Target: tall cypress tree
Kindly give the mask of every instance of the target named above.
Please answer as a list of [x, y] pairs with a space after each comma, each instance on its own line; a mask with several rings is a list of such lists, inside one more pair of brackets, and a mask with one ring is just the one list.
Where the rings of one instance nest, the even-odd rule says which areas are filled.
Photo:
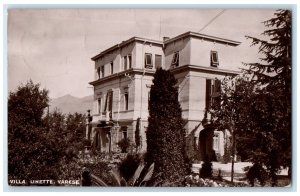
[[150, 91], [149, 112], [149, 116], [148, 120], [149, 124], [146, 134], [147, 140], [147, 154], [146, 159], [148, 163], [155, 163], [154, 174], [160, 174], [159, 179], [167, 183], [170, 183], [182, 180], [186, 173], [185, 154], [185, 135], [184, 122], [182, 118], [182, 111], [178, 99], [178, 90], [175, 85], [176, 85], [177, 81], [169, 71], [158, 69], [154, 75], [153, 84]]

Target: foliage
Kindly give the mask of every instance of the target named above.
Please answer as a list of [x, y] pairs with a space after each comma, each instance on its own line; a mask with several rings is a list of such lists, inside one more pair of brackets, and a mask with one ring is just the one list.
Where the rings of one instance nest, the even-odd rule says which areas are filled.
[[[222, 91], [220, 94], [220, 103], [213, 104], [210, 111], [212, 118], [212, 123], [217, 129], [222, 131], [227, 130], [231, 133], [231, 139], [230, 146], [226, 142], [225, 150], [226, 150], [222, 160], [227, 161], [232, 160], [232, 169], [235, 161], [230, 157], [235, 157], [236, 153], [236, 135], [242, 130], [247, 129], [247, 122], [249, 119], [248, 112], [249, 106], [253, 100], [252, 99], [255, 87], [255, 85], [250, 82], [245, 75], [243, 76], [229, 77], [225, 77], [222, 83]], [[233, 180], [233, 176], [234, 170], [231, 173], [231, 180]]]
[[204, 179], [202, 178], [198, 175], [189, 175], [185, 177], [185, 179], [184, 183], [185, 187], [233, 187], [231, 186], [238, 187], [245, 187], [249, 186], [247, 182], [235, 182], [234, 184], [230, 183], [229, 182], [224, 180], [208, 179], [209, 178]]
[[[48, 91], [40, 88], [40, 84], [34, 84], [31, 80], [24, 85], [20, 85], [14, 92], [10, 92], [8, 100], [8, 179], [25, 179], [28, 183], [30, 179], [78, 179], [80, 173], [76, 172], [77, 164], [75, 158], [78, 150], [81, 148], [79, 144], [81, 137], [73, 138], [79, 136], [73, 132], [80, 129], [80, 134], [84, 135], [84, 116], [77, 114], [71, 114], [67, 115], [67, 120], [65, 120], [66, 116], [57, 110], [50, 114], [47, 109], [49, 102]], [[81, 123], [77, 121], [82, 121], [82, 126], [76, 130], [74, 126]]]
[[203, 178], [211, 178], [212, 176], [212, 172], [213, 172], [212, 168], [212, 164], [209, 160], [207, 156], [204, 160], [204, 161], [201, 168], [200, 169], [200, 177]]
[[222, 162], [226, 164], [230, 162], [231, 160], [231, 155], [230, 148], [229, 144], [226, 143], [224, 146], [224, 155], [222, 157]]
[[153, 84], [150, 91], [148, 127], [146, 134], [147, 140], [147, 147], [146, 162], [149, 163], [155, 162], [155, 175], [160, 174], [159, 180], [161, 180], [172, 183], [173, 181], [183, 180], [183, 176], [187, 173], [186, 163], [185, 162], [186, 158], [185, 151], [185, 137], [184, 122], [182, 118], [181, 109], [178, 99], [178, 91], [175, 86], [177, 82], [173, 75], [169, 71], [158, 69], [154, 75]]
[[124, 138], [118, 142], [117, 145], [121, 148], [121, 152], [124, 153], [128, 152], [127, 151], [130, 146], [130, 140], [128, 138]]
[[[102, 172], [94, 173], [92, 172], [93, 170], [89, 170], [88, 175], [84, 174], [85, 179], [88, 181], [91, 179], [91, 182], [96, 185], [101, 186], [106, 186], [104, 187], [111, 186], [147, 186], [147, 184], [152, 178], [152, 177], [154, 170], [154, 163], [152, 163], [149, 167], [145, 167], [144, 163], [142, 161], [139, 166], [137, 168], [132, 176], [132, 177], [127, 180], [126, 181], [123, 175], [119, 172], [113, 168], [112, 168], [107, 172]], [[98, 170], [94, 170], [95, 171], [100, 171]], [[99, 169], [102, 170], [102, 168]]]
[[81, 114], [76, 112], [77, 113], [66, 115], [66, 121], [65, 119], [66, 127], [66, 132], [67, 132], [65, 136], [67, 138], [67, 142], [69, 147], [71, 146], [72, 148], [68, 150], [72, 150], [77, 154], [80, 150], [84, 149], [84, 143], [86, 127], [85, 126], [86, 117], [85, 114]]
[[[34, 84], [31, 80], [24, 85], [22, 83], [15, 92], [10, 92], [8, 100], [8, 110], [9, 128], [13, 130], [18, 129], [20, 125], [30, 125], [34, 127], [41, 126], [42, 122], [42, 118], [49, 101], [48, 92], [46, 89], [40, 89], [40, 84]], [[22, 136], [27, 137], [23, 132], [18, 132], [18, 136]]]
[[54, 145], [57, 150], [61, 150], [61, 159], [65, 156], [67, 157], [67, 160], [70, 160], [77, 155], [79, 151], [83, 149], [85, 128], [85, 115], [80, 114], [76, 113], [72, 114], [66, 114], [68, 115], [62, 114], [59, 110], [55, 110], [51, 113], [47, 114], [43, 120], [44, 126], [47, 130], [47, 134], [46, 135], [49, 141], [52, 141]]
[[124, 160], [123, 159], [119, 166], [119, 172], [124, 178], [127, 181], [133, 176], [141, 161], [141, 157], [137, 154], [128, 154]]
[[273, 186], [276, 185], [276, 174], [281, 166], [291, 168], [291, 77], [292, 65], [291, 56], [292, 52], [291, 43], [291, 12], [288, 10], [277, 10], [275, 17], [264, 22], [265, 26], [270, 28], [262, 33], [269, 37], [270, 41], [267, 41], [248, 36], [252, 41], [253, 45], [259, 45], [259, 52], [264, 56], [259, 63], [252, 63], [246, 64], [250, 68], [246, 71], [252, 78], [252, 82], [256, 85], [260, 87], [251, 105], [250, 115], [251, 120], [249, 127], [255, 131], [247, 132], [243, 135], [252, 139], [258, 144], [250, 147], [254, 150], [247, 155], [254, 163], [259, 162], [266, 166], [273, 180]]
[[253, 186], [254, 186], [255, 179], [257, 179], [263, 187], [265, 185], [267, 178], [268, 178], [267, 173], [265, 170], [260, 164], [256, 163], [254, 165], [249, 168], [248, 167], [247, 175], [246, 175], [252, 187]]
[[48, 105], [49, 98], [48, 97], [48, 91], [44, 89], [41, 90], [39, 84], [35, 84], [30, 80], [27, 84], [19, 86], [15, 92], [10, 92], [8, 100], [8, 175], [9, 179], [23, 179], [27, 180], [32, 179], [54, 179], [58, 176], [54, 169], [59, 159], [60, 153], [57, 149], [53, 148], [53, 142], [48, 140], [46, 136], [46, 130], [42, 127], [44, 111]]
[[244, 75], [234, 78], [225, 78], [222, 83], [221, 104], [220, 108], [215, 107], [212, 111], [213, 122], [220, 130], [227, 129], [231, 132], [233, 144], [232, 154], [234, 150], [235, 141], [237, 141], [237, 151], [243, 158], [254, 163], [260, 164], [266, 167], [267, 171], [273, 179], [273, 187], [276, 183], [277, 173], [281, 167], [291, 167], [291, 13], [287, 10], [279, 10], [275, 13], [275, 17], [263, 23], [271, 30], [267, 30], [262, 34], [269, 36], [270, 42], [251, 37], [247, 37], [253, 40], [253, 45], [260, 45], [259, 52], [265, 56], [260, 60], [266, 64], [254, 63], [245, 64], [250, 69], [246, 69]]
[[[107, 162], [103, 161], [97, 161], [96, 163], [92, 164], [84, 164], [83, 169], [81, 174], [84, 175], [86, 181], [92, 183], [89, 185], [87, 183], [87, 186], [96, 185], [99, 185], [98, 183], [96, 183], [94, 179], [91, 175], [95, 176], [100, 179], [104, 182], [109, 185], [113, 185], [115, 182], [113, 178], [112, 180], [111, 172], [112, 168], [110, 167], [109, 166]], [[83, 172], [86, 171], [86, 173]], [[101, 187], [102, 185], [100, 184]]]
[[135, 139], [136, 151], [138, 151], [140, 144], [140, 136], [141, 138], [140, 133], [140, 122], [141, 118], [137, 118], [136, 126], [135, 135]]

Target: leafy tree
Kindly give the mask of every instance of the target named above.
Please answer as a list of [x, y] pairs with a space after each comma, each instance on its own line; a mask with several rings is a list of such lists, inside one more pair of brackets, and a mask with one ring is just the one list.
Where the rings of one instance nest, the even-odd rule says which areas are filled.
[[[8, 179], [24, 179], [28, 181], [34, 179], [67, 179], [74, 179], [79, 177], [73, 172], [76, 167], [76, 163], [73, 158], [78, 150], [81, 150], [80, 138], [84, 136], [84, 115], [78, 114], [70, 114], [66, 116], [56, 109], [53, 113], [46, 113], [49, 101], [48, 91], [40, 88], [40, 84], [34, 84], [31, 80], [24, 85], [20, 85], [15, 92], [11, 92], [8, 99]], [[74, 168], [72, 172], [70, 168]]]
[[153, 84], [150, 91], [148, 127], [146, 134], [147, 140], [147, 149], [146, 160], [148, 164], [155, 162], [154, 174], [156, 175], [160, 174], [160, 180], [171, 183], [177, 181], [181, 181], [187, 171], [185, 160], [185, 135], [184, 122], [182, 118], [182, 113], [180, 105], [178, 101], [178, 91], [175, 85], [177, 81], [169, 71], [158, 69], [154, 75]]
[[[252, 98], [254, 94], [255, 85], [248, 80], [246, 76], [238, 76], [236, 77], [225, 77], [222, 83], [222, 91], [220, 94], [220, 102], [215, 102], [212, 106], [210, 112], [212, 115], [212, 122], [215, 127], [219, 130], [228, 130], [232, 136], [231, 140], [230, 149], [232, 167], [231, 170], [231, 181], [233, 184], [234, 162], [234, 158], [236, 154], [236, 135], [244, 129], [248, 127], [247, 122], [249, 120], [248, 111], [250, 103], [253, 101]], [[228, 147], [226, 143], [226, 151], [228, 150], [227, 147]], [[225, 155], [228, 156], [228, 154]]]
[[[240, 155], [255, 164], [265, 166], [272, 179], [272, 186], [276, 186], [277, 174], [281, 167], [291, 167], [291, 36], [291, 13], [287, 10], [279, 10], [275, 13], [275, 17], [263, 23], [268, 27], [273, 27], [269, 30], [266, 30], [263, 34], [270, 37], [270, 41], [266, 41], [251, 37], [247, 37], [253, 40], [253, 45], [260, 44], [259, 53], [262, 53], [265, 57], [261, 59], [261, 63], [255, 63], [245, 64], [250, 68], [245, 70], [245, 75], [232, 79], [225, 79], [222, 84], [223, 90], [221, 94], [221, 106], [216, 107], [212, 112], [213, 122], [219, 128], [228, 129], [232, 135], [232, 157], [235, 153], [235, 141], [237, 141], [237, 150]], [[232, 162], [232, 173], [234, 166], [234, 162]]]
[[270, 28], [262, 33], [269, 37], [270, 41], [267, 41], [248, 36], [248, 38], [252, 40], [253, 45], [259, 45], [259, 52], [264, 56], [259, 63], [250, 63], [245, 65], [249, 66], [248, 74], [252, 76], [252, 81], [258, 86], [260, 86], [256, 99], [252, 106], [253, 109], [252, 114], [253, 119], [251, 126], [255, 131], [255, 141], [263, 144], [264, 148], [257, 146], [254, 151], [250, 156], [253, 159], [257, 159], [259, 154], [260, 160], [263, 160], [263, 164], [267, 167], [271, 175], [273, 182], [272, 186], [276, 185], [276, 173], [282, 166], [291, 168], [291, 77], [292, 65], [291, 56], [292, 52], [291, 43], [291, 14], [290, 10], [277, 10], [274, 18], [271, 19], [264, 22], [265, 26]]
[[48, 91], [44, 89], [41, 90], [39, 84], [35, 84], [30, 80], [27, 84], [19, 86], [16, 91], [9, 94], [8, 103], [8, 175], [9, 179], [23, 179], [27, 180], [32, 179], [54, 179], [57, 175], [54, 171], [55, 164], [58, 162], [60, 156], [56, 149], [52, 146], [53, 143], [49, 142], [46, 135], [46, 131], [43, 126], [43, 115], [49, 101], [48, 95]]
[[85, 138], [85, 133], [86, 129], [85, 125], [86, 117], [84, 114], [82, 114], [75, 112], [77, 113], [72, 114], [68, 114], [65, 121], [67, 134], [66, 135], [67, 140], [69, 148], [72, 148], [69, 150], [73, 150], [76, 154], [79, 151], [84, 149], [83, 141]]

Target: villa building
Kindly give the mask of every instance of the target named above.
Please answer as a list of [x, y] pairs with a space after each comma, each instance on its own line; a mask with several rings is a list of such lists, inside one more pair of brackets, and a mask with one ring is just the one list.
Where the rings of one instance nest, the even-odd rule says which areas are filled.
[[224, 146], [228, 138], [228, 132], [215, 130], [210, 124], [209, 117], [207, 110], [213, 102], [218, 100], [218, 94], [221, 90], [221, 81], [225, 76], [236, 75], [240, 73], [237, 70], [231, 69], [239, 64], [234, 55], [240, 42], [192, 32], [187, 32], [172, 38], [165, 37], [163, 41], [159, 41], [136, 37], [131, 38], [111, 47], [95, 56], [91, 58], [95, 63], [95, 79], [90, 83], [94, 88], [94, 104], [92, 112], [92, 117], [87, 129], [86, 138], [92, 141], [92, 146], [102, 152], [110, 152], [117, 151], [118, 147], [117, 143], [124, 138], [128, 138], [133, 144], [136, 140], [135, 136], [137, 127], [139, 126], [140, 151], [146, 151], [146, 134], [148, 123], [148, 106], [149, 94], [152, 83], [153, 76], [157, 68], [162, 68], [171, 71], [174, 75], [178, 82], [179, 101], [182, 109], [182, 117], [187, 122], [185, 126], [186, 132], [187, 152], [190, 157], [197, 157], [200, 161], [206, 156], [212, 157], [214, 152], [220, 157], [224, 154]]

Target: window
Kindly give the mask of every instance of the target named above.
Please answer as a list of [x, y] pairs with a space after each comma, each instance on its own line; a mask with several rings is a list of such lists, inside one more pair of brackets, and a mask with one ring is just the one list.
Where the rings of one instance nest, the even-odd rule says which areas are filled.
[[97, 79], [100, 79], [101, 76], [100, 71], [100, 67], [98, 67], [97, 70]]
[[221, 101], [220, 97], [221, 89], [221, 81], [217, 79], [214, 80], [208, 79], [206, 81], [206, 108], [207, 110], [211, 109], [212, 105], [215, 108], [220, 106]]
[[132, 68], [132, 56], [130, 55], [128, 55], [128, 67], [129, 69]]
[[123, 59], [123, 70], [127, 70], [127, 56], [124, 56]]
[[98, 98], [97, 103], [97, 111], [99, 115], [102, 111], [101, 104], [101, 98]]
[[103, 66], [105, 65], [101, 66], [101, 78], [105, 77], [104, 76], [104, 74], [105, 68], [104, 70], [105, 67]]
[[211, 66], [216, 67], [219, 65], [218, 55], [217, 51], [211, 51]]
[[213, 148], [215, 151], [219, 151], [219, 134], [217, 134], [215, 133], [213, 137]]
[[112, 114], [113, 100], [113, 91], [108, 91], [110, 92], [107, 92], [105, 104], [104, 109], [105, 112], [109, 112], [109, 117], [112, 118]]
[[122, 126], [121, 128], [122, 134], [122, 139], [127, 139], [127, 127], [126, 126]]
[[128, 100], [129, 102], [128, 97], [128, 92], [125, 92], [124, 97], [124, 110], [128, 110]]
[[173, 67], [178, 67], [179, 65], [179, 52], [177, 52], [179, 51], [175, 52], [173, 56], [172, 63], [171, 63]]
[[155, 69], [161, 68], [162, 64], [162, 56], [160, 55], [155, 55]]
[[132, 56], [130, 55], [126, 55], [128, 56], [123, 56], [123, 61], [122, 59], [123, 63], [123, 71], [124, 71], [131, 68], [132, 66]]
[[112, 61], [110, 64], [110, 70], [112, 75], [114, 71], [113, 68], [114, 65]]
[[152, 64], [152, 54], [146, 53], [145, 56], [145, 68], [150, 69], [152, 69], [153, 65]]

